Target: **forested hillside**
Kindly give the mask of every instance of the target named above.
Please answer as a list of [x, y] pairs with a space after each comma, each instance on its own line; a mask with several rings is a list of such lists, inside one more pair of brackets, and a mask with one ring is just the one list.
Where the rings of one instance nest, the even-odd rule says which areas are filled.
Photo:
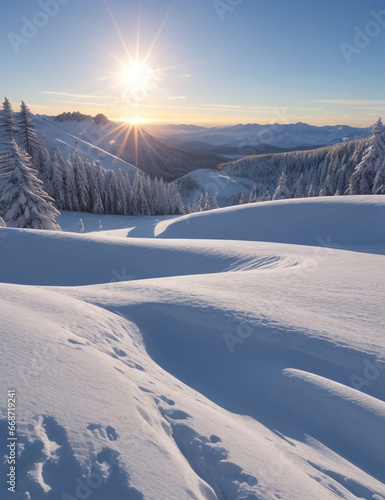
[[250, 156], [240, 160], [223, 165], [221, 171], [233, 176], [242, 177], [253, 180], [255, 184], [248, 201], [256, 201], [260, 199], [272, 199], [338, 195], [351, 194], [385, 194], [385, 128], [380, 119], [373, 129], [373, 138], [348, 142], [325, 148], [309, 151], [300, 151], [288, 153], [254, 156]]

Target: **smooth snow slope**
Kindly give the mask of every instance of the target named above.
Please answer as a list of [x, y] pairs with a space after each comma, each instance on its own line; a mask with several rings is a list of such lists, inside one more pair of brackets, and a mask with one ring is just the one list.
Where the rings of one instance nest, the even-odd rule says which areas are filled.
[[[258, 210], [257, 206], [201, 214], [194, 218], [160, 222], [154, 230], [164, 236], [170, 231], [171, 239], [144, 239], [101, 233], [82, 235], [0, 229], [0, 268], [0, 289], [2, 394], [14, 386], [17, 390], [19, 449], [17, 494], [7, 494], [4, 482], [0, 483], [0, 498], [67, 500], [91, 498], [96, 500], [177, 499], [248, 500], [273, 499], [385, 499], [385, 414], [384, 263], [385, 233], [377, 223], [385, 214], [382, 197], [363, 197], [340, 203], [334, 198], [320, 200], [317, 206], [311, 200], [261, 204], [272, 241], [252, 241], [258, 234], [250, 223]], [[344, 249], [312, 244], [314, 233], [324, 237], [343, 228], [340, 240]], [[293, 243], [276, 242], [280, 229], [273, 226], [282, 219], [294, 229]], [[5, 397], [1, 398], [0, 444], [6, 454]], [[356, 235], [359, 208], [367, 225], [364, 233]], [[313, 223], [313, 231], [300, 215], [304, 210]], [[123, 265], [126, 274], [107, 279]], [[235, 230], [243, 225], [242, 240], [237, 240]], [[220, 240], [210, 240], [206, 232], [220, 235]], [[46, 286], [81, 283], [80, 287]], [[2, 464], [0, 474], [4, 478], [8, 468]], [[22, 262], [24, 256], [24, 272], [16, 269]], [[137, 217], [133, 222], [140, 234]]]
[[230, 242], [224, 247], [221, 242], [212, 242], [208, 245], [204, 245], [199, 241], [186, 241], [122, 238], [105, 236], [101, 233], [86, 235], [70, 235], [56, 232], [31, 230], [27, 231], [3, 228], [2, 233], [5, 249], [0, 260], [0, 274], [2, 282], [33, 285], [54, 285], [73, 286], [106, 283], [172, 276], [219, 273], [240, 268], [251, 269], [274, 265], [279, 262], [281, 266], [287, 266], [296, 261], [296, 255], [291, 252], [283, 252], [279, 249], [276, 255], [270, 247], [264, 252], [252, 242], [243, 243], [242, 247], [236, 242]]
[[175, 219], [163, 221], [156, 226], [155, 235], [164, 238], [185, 238], [265, 241], [306, 245], [319, 245], [339, 247], [362, 247], [383, 250], [385, 230], [385, 196], [336, 196], [272, 201], [225, 208], [208, 212], [191, 214]]

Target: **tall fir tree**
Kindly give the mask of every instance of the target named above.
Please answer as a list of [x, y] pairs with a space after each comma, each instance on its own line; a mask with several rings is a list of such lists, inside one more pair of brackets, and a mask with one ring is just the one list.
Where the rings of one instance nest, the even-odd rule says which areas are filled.
[[84, 163], [80, 157], [77, 151], [75, 151], [69, 160], [72, 164], [74, 172], [74, 176], [77, 193], [77, 197], [78, 207], [80, 211], [87, 212], [91, 210], [90, 204], [89, 183], [87, 175], [86, 168]]
[[291, 193], [288, 187], [288, 181], [287, 176], [286, 169], [285, 167], [278, 182], [278, 185], [275, 191], [272, 199], [275, 200], [280, 199], [291, 198]]
[[54, 151], [54, 155], [52, 163], [51, 185], [52, 189], [52, 195], [56, 202], [56, 206], [60, 209], [64, 209], [66, 203], [65, 196], [65, 178], [64, 165], [65, 161], [59, 148], [57, 146]]
[[356, 168], [350, 179], [348, 193], [351, 194], [373, 194], [381, 188], [381, 183], [382, 173], [385, 169], [385, 128], [380, 118], [373, 128], [373, 135], [371, 140], [371, 144], [364, 154], [362, 160]]
[[6, 179], [10, 172], [10, 159], [14, 153], [12, 142], [18, 131], [18, 129], [15, 123], [15, 116], [9, 101], [6, 97], [3, 104], [3, 108], [0, 112], [0, 181]]
[[21, 105], [21, 110], [16, 116], [16, 123], [18, 127], [17, 137], [17, 141], [20, 147], [24, 149], [33, 159], [38, 149], [41, 145], [38, 140], [35, 130], [31, 112], [27, 105], [22, 100]]
[[11, 168], [11, 173], [1, 190], [0, 197], [0, 216], [3, 217], [7, 225], [11, 227], [53, 230], [60, 230], [60, 226], [56, 223], [55, 218], [61, 214], [54, 206], [54, 200], [45, 192], [43, 182], [37, 178], [38, 172], [32, 168], [30, 157], [12, 140], [11, 144], [13, 149], [10, 160]]
[[76, 183], [75, 178], [75, 174], [74, 167], [72, 162], [68, 160], [64, 160], [63, 168], [64, 174], [64, 181], [65, 203], [65, 209], [71, 211], [78, 211], [79, 209], [78, 196]]
[[35, 155], [33, 159], [34, 163], [34, 168], [39, 172], [38, 177], [44, 182], [45, 189], [50, 196], [54, 197], [53, 193], [52, 182], [52, 161], [49, 153], [47, 149], [42, 145], [36, 149]]
[[92, 213], [102, 214], [105, 213], [103, 202], [103, 195], [101, 191], [101, 186], [104, 181], [104, 177], [102, 172], [100, 172], [101, 168], [93, 164], [86, 164], [89, 185], [90, 205], [90, 209]]

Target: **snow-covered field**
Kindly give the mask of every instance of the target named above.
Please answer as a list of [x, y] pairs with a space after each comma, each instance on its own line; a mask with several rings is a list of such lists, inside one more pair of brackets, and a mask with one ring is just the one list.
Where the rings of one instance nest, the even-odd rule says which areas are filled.
[[[17, 494], [7, 492], [5, 480], [10, 465], [1, 462], [0, 498], [40, 500], [155, 500], [368, 499], [385, 500], [385, 286], [385, 197], [363, 196], [294, 200], [254, 204], [175, 218], [142, 218], [65, 214], [59, 220], [63, 233], [0, 228], [1, 403], [0, 437], [1, 455], [7, 455], [6, 390], [17, 390], [18, 441]], [[87, 234], [72, 234], [81, 215]], [[93, 231], [101, 218], [103, 231]]]

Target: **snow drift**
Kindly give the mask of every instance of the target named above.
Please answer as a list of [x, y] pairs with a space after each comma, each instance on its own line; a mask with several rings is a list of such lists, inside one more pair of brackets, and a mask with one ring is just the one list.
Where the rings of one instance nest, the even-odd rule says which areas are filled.
[[385, 221], [384, 216], [385, 196], [347, 196], [345, 197], [334, 197], [282, 200], [244, 205], [188, 215], [175, 219], [167, 220], [158, 224], [155, 230], [155, 235], [164, 238], [186, 238], [265, 241], [305, 245], [321, 245], [342, 247], [363, 246], [378, 247], [380, 252], [385, 242]]
[[[144, 233], [154, 232], [163, 238], [131, 238], [141, 234], [139, 218], [127, 219], [126, 230], [111, 224], [111, 231], [79, 235], [0, 228], [0, 289], [2, 394], [14, 387], [17, 392], [18, 433], [17, 494], [7, 492], [5, 482], [0, 483], [1, 498], [68, 500], [87, 498], [194, 500], [324, 499], [385, 499], [384, 451], [385, 431], [385, 345], [382, 328], [385, 321], [383, 280], [385, 235], [383, 225], [385, 208], [381, 197], [353, 197], [277, 202], [215, 211], [171, 220], [142, 219]], [[3, 396], [0, 407], [0, 455], [6, 455], [6, 408]], [[333, 238], [322, 247], [315, 237]], [[1, 460], [1, 477], [7, 473], [7, 462]], [[103, 227], [108, 230], [110, 217], [102, 217]]]

